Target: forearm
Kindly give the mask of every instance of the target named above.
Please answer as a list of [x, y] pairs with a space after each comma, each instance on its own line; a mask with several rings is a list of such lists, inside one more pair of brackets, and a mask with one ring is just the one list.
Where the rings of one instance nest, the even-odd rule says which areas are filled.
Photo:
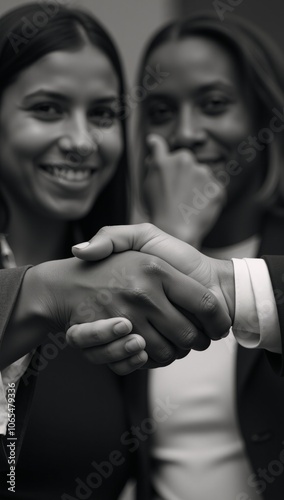
[[29, 352], [42, 343], [50, 328], [50, 323], [47, 313], [47, 309], [44, 304], [44, 285], [38, 277], [38, 271], [37, 266], [27, 270], [23, 279], [22, 284], [12, 311], [7, 325], [3, 334], [0, 352], [0, 371], [13, 362]]

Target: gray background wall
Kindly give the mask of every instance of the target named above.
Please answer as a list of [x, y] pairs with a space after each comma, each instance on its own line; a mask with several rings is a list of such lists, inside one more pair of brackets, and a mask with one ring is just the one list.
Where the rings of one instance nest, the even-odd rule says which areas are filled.
[[[283, 0], [232, 0], [231, 4], [236, 5], [233, 9], [234, 14], [244, 17], [253, 22], [260, 27], [267, 31], [282, 48], [284, 53], [284, 34], [283, 21], [284, 17]], [[176, 0], [175, 5], [176, 10], [179, 15], [184, 16], [189, 15], [197, 10], [209, 9], [216, 13], [214, 0]], [[223, 3], [230, 6], [230, 0], [223, 0]]]
[[[112, 34], [117, 43], [125, 61], [126, 71], [130, 84], [134, 83], [136, 70], [140, 53], [147, 39], [159, 26], [175, 17], [188, 15], [198, 10], [207, 9], [216, 12], [214, 5], [214, 0], [80, 0], [56, 0], [67, 5], [72, 5], [86, 8], [99, 18]], [[234, 9], [235, 13], [251, 20], [268, 32], [284, 50], [283, 5], [282, 0], [222, 0], [226, 5], [239, 4]], [[0, 0], [0, 14], [18, 5], [26, 4], [29, 0]]]
[[[126, 68], [126, 72], [130, 81], [133, 82], [137, 64], [137, 60], [142, 47], [149, 36], [158, 27], [172, 18], [174, 14], [176, 4], [171, 0], [66, 0], [58, 0], [58, 2], [66, 5], [82, 7], [89, 10], [105, 25], [116, 41], [123, 56], [124, 61], [127, 61]], [[30, 2], [27, 0], [0, 0], [0, 15], [9, 9]], [[40, 7], [40, 0], [38, 2]]]
[[[150, 34], [161, 25], [174, 17], [187, 15], [201, 9], [208, 9], [214, 11], [214, 0], [80, 0], [57, 0], [62, 3], [79, 6], [88, 9], [101, 20], [113, 35], [126, 62], [126, 72], [130, 82], [133, 83], [135, 73], [140, 52]], [[253, 21], [267, 31], [277, 42], [284, 49], [283, 4], [282, 0], [232, 0], [232, 3], [240, 4], [234, 8], [234, 12]], [[0, 15], [7, 10], [16, 6], [27, 3], [27, 0], [0, 0]], [[231, 0], [223, 0], [224, 3], [229, 5]]]

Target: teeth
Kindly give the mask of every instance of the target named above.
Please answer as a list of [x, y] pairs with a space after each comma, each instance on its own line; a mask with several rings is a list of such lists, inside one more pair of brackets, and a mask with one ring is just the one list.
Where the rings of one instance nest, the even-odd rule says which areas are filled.
[[73, 182], [83, 181], [88, 179], [92, 176], [93, 170], [89, 169], [76, 169], [65, 167], [60, 167], [51, 165], [47, 165], [42, 168], [45, 170], [50, 174], [56, 177]]

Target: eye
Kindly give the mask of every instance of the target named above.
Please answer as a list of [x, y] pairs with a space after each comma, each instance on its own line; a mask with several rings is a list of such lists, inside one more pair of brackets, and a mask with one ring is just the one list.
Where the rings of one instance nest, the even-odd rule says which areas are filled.
[[148, 118], [151, 124], [157, 125], [161, 125], [173, 119], [174, 115], [174, 110], [171, 106], [166, 103], [150, 103], [146, 112]]
[[31, 110], [35, 116], [39, 119], [49, 121], [55, 120], [61, 117], [64, 111], [61, 105], [57, 103], [47, 102], [41, 102], [31, 107]]
[[107, 128], [111, 127], [114, 123], [114, 122], [118, 120], [119, 117], [117, 112], [112, 107], [100, 106], [96, 107], [89, 112], [88, 115], [92, 122], [96, 124], [98, 126], [102, 128]]
[[206, 114], [212, 115], [216, 115], [224, 113], [228, 108], [231, 101], [225, 96], [217, 94], [209, 96], [201, 102], [201, 106], [203, 110]]

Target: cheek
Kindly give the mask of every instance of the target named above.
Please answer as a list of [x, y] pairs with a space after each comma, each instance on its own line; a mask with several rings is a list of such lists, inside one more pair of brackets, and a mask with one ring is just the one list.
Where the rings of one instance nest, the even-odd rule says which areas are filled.
[[237, 152], [238, 146], [251, 135], [253, 135], [253, 129], [254, 129], [252, 121], [243, 110], [236, 109], [231, 113], [220, 117], [215, 119], [211, 126], [211, 136], [223, 145], [228, 151], [233, 152]]
[[47, 148], [56, 136], [55, 132], [50, 126], [49, 128], [33, 121], [27, 121], [24, 123], [11, 124], [14, 126], [5, 129], [1, 135], [1, 142], [7, 150], [8, 147], [16, 157], [27, 158], [34, 158]]
[[108, 129], [104, 130], [102, 133], [101, 144], [100, 149], [104, 162], [107, 166], [115, 168], [117, 165], [123, 151], [123, 144], [122, 129], [120, 125], [116, 125]]

